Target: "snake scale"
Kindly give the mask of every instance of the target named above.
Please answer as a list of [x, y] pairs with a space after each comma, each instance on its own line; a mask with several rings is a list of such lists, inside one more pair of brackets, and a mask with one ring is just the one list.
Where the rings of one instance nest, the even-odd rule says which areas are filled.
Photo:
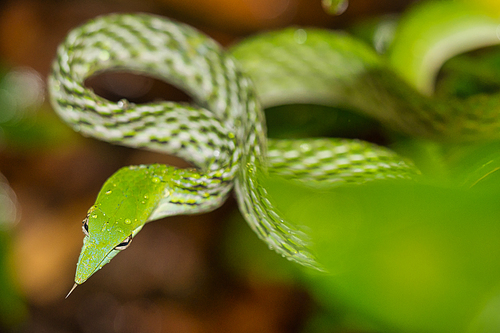
[[[192, 163], [196, 168], [180, 169], [161, 164], [129, 166], [119, 170], [107, 180], [83, 222], [84, 244], [78, 261], [74, 288], [86, 280], [128, 245], [146, 223], [166, 216], [207, 212], [221, 206], [233, 187], [241, 213], [258, 236], [274, 250], [289, 259], [306, 266], [322, 269], [309, 251], [307, 235], [283, 219], [259, 181], [258, 170], [310, 184], [361, 183], [376, 179], [415, 177], [419, 172], [412, 164], [388, 149], [358, 140], [328, 139], [273, 140], [266, 138], [266, 129], [262, 106], [299, 102], [347, 105], [377, 119], [383, 124], [400, 132], [419, 137], [470, 141], [498, 135], [497, 108], [485, 110], [489, 105], [478, 100], [462, 101], [435, 101], [424, 96], [389, 69], [385, 61], [366, 45], [345, 35], [321, 30], [287, 29], [262, 35], [244, 41], [228, 52], [207, 36], [184, 24], [150, 14], [113, 14], [97, 18], [71, 31], [59, 48], [48, 82], [51, 103], [59, 116], [81, 134], [117, 144], [176, 155]], [[124, 99], [114, 102], [104, 99], [85, 86], [86, 78], [104, 71], [123, 71], [150, 76], [167, 82], [187, 92], [194, 101], [189, 104], [164, 101], [135, 104]], [[484, 117], [478, 118], [469, 105], [482, 105]]]

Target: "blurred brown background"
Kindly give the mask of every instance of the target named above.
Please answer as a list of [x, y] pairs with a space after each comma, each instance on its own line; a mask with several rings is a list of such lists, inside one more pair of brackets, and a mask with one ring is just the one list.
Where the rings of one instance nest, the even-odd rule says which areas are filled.
[[[65, 296], [73, 283], [74, 270], [83, 239], [80, 223], [106, 178], [123, 165], [159, 162], [183, 166], [183, 162], [177, 159], [111, 145], [82, 137], [70, 130], [55, 118], [46, 101], [38, 112], [57, 123], [48, 129], [55, 139], [48, 144], [33, 145], [28, 148], [4, 145], [0, 151], [0, 170], [9, 181], [17, 196], [20, 210], [19, 220], [12, 232], [12, 261], [19, 290], [28, 305], [28, 314], [14, 331], [23, 332], [303, 332], [316, 308], [314, 302], [296, 279], [287, 274], [264, 272], [252, 260], [241, 262], [246, 255], [236, 255], [228, 245], [233, 233], [245, 233], [252, 243], [265, 248], [237, 216], [237, 210], [232, 198], [221, 208], [209, 214], [170, 218], [148, 224], [136, 238], [131, 246], [65, 300]], [[344, 14], [332, 17], [323, 11], [319, 0], [214, 0], [210, 1], [188, 0], [99, 1], [57, 0], [12, 0], [0, 4], [0, 62], [8, 68], [29, 67], [39, 74], [40, 82], [45, 82], [56, 47], [70, 29], [97, 15], [114, 12], [150, 12], [180, 20], [201, 29], [224, 45], [229, 45], [246, 36], [261, 31], [293, 25], [339, 28], [378, 14], [401, 11], [411, 1], [371, 0], [352, 1]], [[170, 86], [124, 78], [118, 80], [131, 87], [118, 88], [111, 83], [117, 78], [103, 75], [90, 84], [96, 89], [102, 89], [103, 94], [120, 95], [120, 89], [138, 90], [168, 99], [184, 99]], [[266, 249], [273, 260], [285, 261]]]

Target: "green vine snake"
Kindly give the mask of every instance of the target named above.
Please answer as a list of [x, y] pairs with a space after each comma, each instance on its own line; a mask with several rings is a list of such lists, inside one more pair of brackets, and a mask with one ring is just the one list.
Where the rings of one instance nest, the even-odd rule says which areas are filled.
[[[256, 234], [278, 253], [305, 266], [322, 269], [308, 249], [307, 235], [283, 219], [256, 176], [259, 170], [312, 184], [360, 183], [375, 179], [412, 178], [420, 173], [414, 166], [388, 149], [357, 140], [331, 139], [267, 140], [262, 106], [299, 102], [307, 102], [348, 106], [377, 119], [386, 126], [408, 135], [439, 140], [472, 141], [500, 136], [498, 110], [491, 101], [499, 97], [477, 97], [463, 101], [433, 99], [424, 95], [426, 86], [414, 88], [382, 57], [365, 44], [345, 34], [323, 30], [291, 28], [254, 37], [240, 43], [229, 54], [210, 38], [184, 24], [148, 14], [114, 14], [97, 18], [71, 31], [58, 50], [48, 84], [52, 105], [61, 118], [82, 134], [117, 144], [176, 155], [192, 163], [196, 168], [180, 169], [161, 164], [129, 166], [120, 169], [106, 181], [83, 222], [84, 242], [77, 266], [74, 288], [85, 281], [126, 247], [147, 222], [171, 215], [207, 212], [221, 206], [233, 187], [242, 214]], [[162, 101], [136, 105], [124, 99], [114, 103], [97, 95], [83, 83], [86, 78], [103, 71], [125, 71], [147, 75], [166, 81], [186, 91], [194, 99], [191, 104]], [[498, 42], [491, 35], [497, 23], [478, 14], [477, 22], [470, 23], [479, 31], [466, 46], [452, 49], [454, 53]], [[469, 27], [457, 24], [452, 17], [447, 24], [456, 28], [433, 41], [422, 52], [439, 48], [440, 42]], [[421, 61], [426, 73], [434, 71], [437, 63]], [[391, 56], [398, 58], [396, 47]], [[461, 44], [454, 39], [452, 45]]]

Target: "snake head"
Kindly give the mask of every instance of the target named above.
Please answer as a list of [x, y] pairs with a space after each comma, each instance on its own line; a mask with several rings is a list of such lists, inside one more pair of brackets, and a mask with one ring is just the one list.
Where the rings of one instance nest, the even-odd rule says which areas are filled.
[[83, 241], [83, 245], [77, 265], [75, 279], [75, 283], [80, 284], [84, 282], [92, 275], [106, 264], [120, 252], [129, 246], [133, 238], [142, 228], [142, 224], [134, 228], [130, 220], [120, 221], [120, 218], [107, 218], [105, 213], [99, 207], [99, 205], [95, 205], [90, 208], [86, 218], [82, 221], [82, 226], [85, 236]]
[[128, 247], [135, 235], [140, 231], [158, 202], [164, 191], [164, 185], [163, 181], [151, 182], [147, 187], [143, 183], [145, 176], [161, 179], [162, 175], [154, 172], [159, 166], [151, 165], [149, 166], [131, 166], [120, 169], [107, 180], [99, 193], [95, 203], [88, 211], [82, 225], [82, 229], [85, 235], [82, 248], [77, 265], [75, 280], [75, 284], [81, 284], [106, 264], [121, 251]]

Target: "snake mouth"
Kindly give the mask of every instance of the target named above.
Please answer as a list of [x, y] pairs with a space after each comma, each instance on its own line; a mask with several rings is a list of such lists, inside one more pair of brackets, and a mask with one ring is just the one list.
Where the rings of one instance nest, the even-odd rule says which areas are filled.
[[[108, 245], [104, 248], [100, 248], [96, 243], [95, 239], [91, 239], [89, 236], [85, 236], [84, 240], [84, 244], [77, 264], [77, 268], [75, 276], [75, 283], [79, 285], [83, 283], [106, 264], [120, 252], [120, 250], [116, 250], [113, 245]], [[97, 261], [94, 259], [99, 258], [100, 256], [101, 260]]]

